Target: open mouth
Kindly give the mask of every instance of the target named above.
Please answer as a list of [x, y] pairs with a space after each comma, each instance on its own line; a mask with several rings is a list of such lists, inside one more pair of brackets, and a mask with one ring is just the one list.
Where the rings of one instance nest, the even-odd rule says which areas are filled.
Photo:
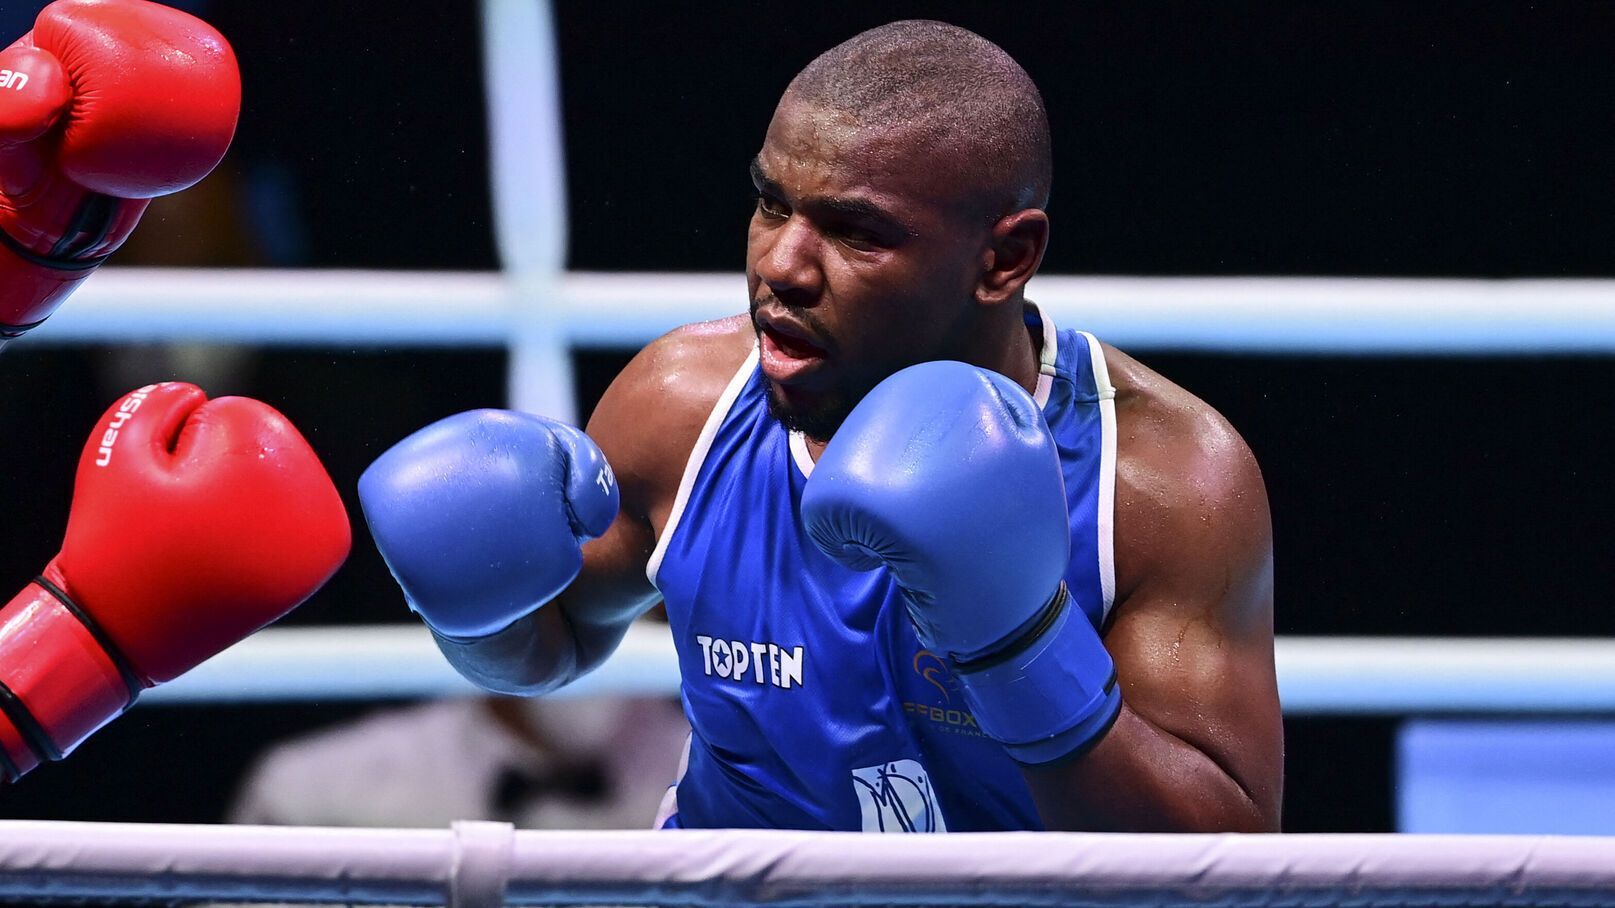
[[765, 376], [777, 382], [790, 381], [817, 367], [826, 358], [827, 350], [810, 341], [764, 323], [760, 325], [760, 359]]
[[796, 359], [823, 358], [826, 350], [809, 341], [777, 330], [771, 327], [764, 327], [763, 332], [765, 336], [778, 351], [785, 356]]

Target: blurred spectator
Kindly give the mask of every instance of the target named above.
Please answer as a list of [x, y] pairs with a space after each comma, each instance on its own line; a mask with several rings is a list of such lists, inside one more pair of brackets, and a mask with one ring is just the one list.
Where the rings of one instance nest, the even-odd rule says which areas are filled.
[[560, 829], [650, 828], [662, 796], [673, 779], [688, 727], [676, 700], [660, 698], [495, 698], [440, 700], [380, 711], [349, 724], [284, 742], [271, 748], [251, 769], [227, 819], [246, 824], [396, 827], [441, 827], [460, 819], [501, 820], [521, 828]]

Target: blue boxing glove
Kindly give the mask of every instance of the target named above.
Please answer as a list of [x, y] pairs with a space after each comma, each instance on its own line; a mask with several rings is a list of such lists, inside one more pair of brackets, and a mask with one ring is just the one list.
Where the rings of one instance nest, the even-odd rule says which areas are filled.
[[359, 498], [374, 540], [410, 605], [437, 634], [461, 640], [491, 635], [542, 606], [569, 585], [582, 569], [581, 543], [604, 533], [615, 518], [619, 504], [618, 487], [602, 452], [582, 431], [559, 422], [519, 412], [485, 409], [461, 413], [433, 423], [402, 440], [374, 462], [359, 479]]
[[1047, 764], [1082, 752], [1107, 732], [1122, 707], [1113, 663], [1094, 628], [1070, 604], [1063, 577], [1070, 555], [1069, 517], [1057, 449], [1037, 405], [1019, 386], [1001, 375], [958, 362], [930, 362], [904, 369], [882, 382], [851, 412], [816, 464], [803, 492], [802, 514], [808, 533], [821, 550], [856, 571], [886, 567], [902, 590], [921, 644], [948, 661], [981, 728], [1023, 764]]

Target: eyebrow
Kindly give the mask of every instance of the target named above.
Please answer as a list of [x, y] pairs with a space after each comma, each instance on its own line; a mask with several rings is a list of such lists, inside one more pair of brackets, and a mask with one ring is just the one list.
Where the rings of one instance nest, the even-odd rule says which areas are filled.
[[[889, 225], [903, 231], [905, 235], [914, 235], [914, 231], [877, 204], [864, 199], [831, 197], [810, 199], [810, 207], [833, 213], [843, 218], [876, 222]], [[779, 196], [781, 187], [764, 172], [758, 158], [754, 157], [748, 166], [751, 178], [757, 190]]]
[[764, 173], [758, 157], [754, 157], [749, 164], [750, 176], [755, 186], [761, 190], [773, 191], [778, 189], [778, 185]]

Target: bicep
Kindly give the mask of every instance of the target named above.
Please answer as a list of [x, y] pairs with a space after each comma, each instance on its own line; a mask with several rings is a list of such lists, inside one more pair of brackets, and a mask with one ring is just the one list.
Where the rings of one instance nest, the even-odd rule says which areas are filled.
[[604, 393], [585, 430], [604, 453], [619, 486], [621, 506], [617, 517], [605, 535], [584, 545], [584, 566], [579, 576], [565, 592], [552, 620], [555, 631], [575, 641], [579, 674], [594, 667], [616, 647], [632, 620], [656, 604], [661, 596], [646, 575], [659, 528], [665, 521], [700, 429], [753, 342], [748, 320], [740, 318], [679, 328], [651, 343], [632, 359]]
[[635, 415], [636, 396], [621, 386], [635, 378], [631, 370], [618, 378], [602, 399], [586, 430], [604, 453], [619, 485], [621, 507], [607, 533], [583, 545], [583, 564], [579, 575], [560, 597], [552, 632], [572, 637], [576, 645], [580, 674], [597, 666], [621, 640], [633, 620], [656, 604], [660, 595], [647, 577], [647, 564], [655, 543], [655, 533], [647, 516], [661, 484], [659, 474], [647, 469], [644, 433]]
[[1120, 615], [1104, 640], [1117, 666], [1125, 703], [1133, 712], [1168, 733], [1201, 750], [1253, 795], [1267, 787], [1263, 780], [1276, 779], [1280, 769], [1282, 733], [1273, 662], [1272, 632], [1261, 632], [1255, 620], [1227, 619], [1226, 612], [1271, 612], [1271, 597], [1262, 601], [1190, 603], [1176, 596], [1129, 601], [1125, 615]]
[[1277, 804], [1282, 767], [1282, 726], [1275, 676], [1273, 646], [1273, 565], [1270, 523], [1260, 477], [1252, 471], [1219, 506], [1176, 508], [1157, 538], [1172, 540], [1151, 558], [1155, 562], [1117, 607], [1104, 643], [1115, 660], [1127, 708], [1153, 725], [1202, 751], [1256, 800]]

